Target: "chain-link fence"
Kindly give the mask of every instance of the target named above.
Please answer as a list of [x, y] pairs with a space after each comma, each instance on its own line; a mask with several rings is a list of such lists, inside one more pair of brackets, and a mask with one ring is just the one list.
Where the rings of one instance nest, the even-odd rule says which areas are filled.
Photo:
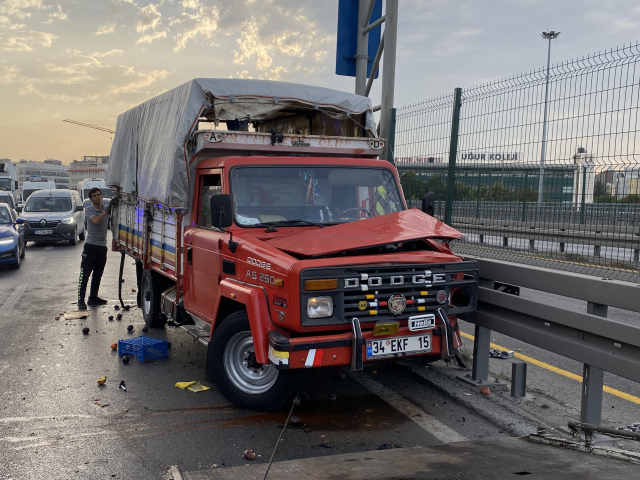
[[[463, 90], [460, 97], [458, 132], [455, 136], [455, 93], [398, 108], [396, 113], [394, 158], [408, 203], [417, 207], [423, 195], [432, 190], [437, 195], [436, 215], [444, 220], [446, 202], [451, 202], [451, 224], [467, 235], [466, 240], [455, 244], [456, 251], [635, 281], [640, 281], [640, 174], [638, 124], [640, 109], [640, 46], [635, 44], [551, 66], [548, 73], [546, 68]], [[455, 162], [455, 182], [447, 189], [451, 151]]]

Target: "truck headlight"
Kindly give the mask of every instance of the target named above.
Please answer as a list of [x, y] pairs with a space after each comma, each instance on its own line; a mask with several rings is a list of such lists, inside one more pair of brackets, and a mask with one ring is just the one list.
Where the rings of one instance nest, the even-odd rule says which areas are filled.
[[328, 296], [323, 296], [321, 297], [313, 297], [308, 299], [307, 306], [307, 314], [309, 318], [325, 318], [333, 316], [333, 301], [332, 297]]
[[66, 224], [71, 224], [75, 223], [75, 219], [72, 215], [72, 217], [64, 218], [61, 221], [61, 223]]

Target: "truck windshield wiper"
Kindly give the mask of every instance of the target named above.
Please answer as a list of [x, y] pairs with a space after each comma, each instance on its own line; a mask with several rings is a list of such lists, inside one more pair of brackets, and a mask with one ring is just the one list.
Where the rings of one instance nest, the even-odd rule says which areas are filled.
[[292, 220], [284, 220], [265, 222], [261, 222], [261, 225], [265, 226], [278, 225], [287, 225], [303, 223], [308, 225], [317, 226], [321, 228], [326, 227], [322, 224], [300, 219], [294, 219]]

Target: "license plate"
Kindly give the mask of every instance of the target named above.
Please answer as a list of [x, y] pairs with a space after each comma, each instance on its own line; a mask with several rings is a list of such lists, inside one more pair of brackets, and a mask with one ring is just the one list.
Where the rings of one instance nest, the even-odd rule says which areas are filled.
[[416, 331], [434, 328], [435, 326], [435, 315], [431, 314], [422, 315], [409, 317], [408, 326], [410, 331]]
[[52, 230], [36, 230], [35, 229], [34, 234], [39, 235], [45, 235], [52, 234]]
[[408, 355], [423, 353], [427, 353], [432, 351], [432, 338], [431, 334], [425, 334], [416, 336], [387, 338], [371, 340], [367, 340], [366, 359], [379, 358], [383, 358], [398, 357]]

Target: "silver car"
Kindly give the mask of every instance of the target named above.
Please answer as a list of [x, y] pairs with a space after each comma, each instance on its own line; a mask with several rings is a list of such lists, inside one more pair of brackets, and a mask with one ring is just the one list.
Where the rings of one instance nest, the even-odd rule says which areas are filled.
[[83, 241], [86, 235], [83, 203], [78, 193], [67, 189], [52, 189], [50, 190], [40, 190], [31, 194], [23, 208], [20, 217], [25, 220], [25, 241], [48, 242], [67, 240], [70, 245], [76, 245], [78, 237]]

